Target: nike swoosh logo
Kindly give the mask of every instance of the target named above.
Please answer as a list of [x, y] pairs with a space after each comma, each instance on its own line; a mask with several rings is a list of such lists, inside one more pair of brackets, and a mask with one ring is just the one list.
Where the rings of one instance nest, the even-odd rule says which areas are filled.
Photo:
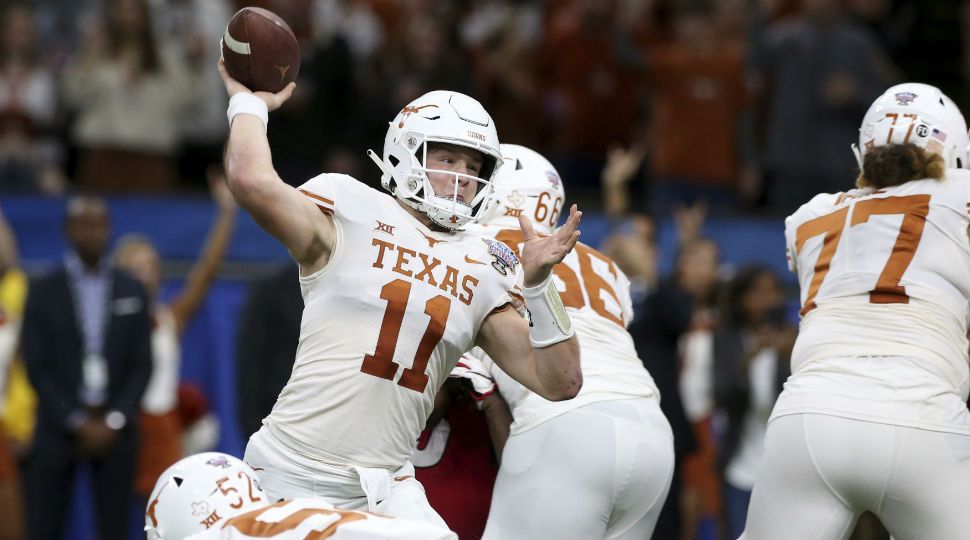
[[472, 259], [467, 255], [465, 255], [464, 259], [466, 263], [473, 264], [477, 264], [482, 265], [486, 264], [486, 263]]

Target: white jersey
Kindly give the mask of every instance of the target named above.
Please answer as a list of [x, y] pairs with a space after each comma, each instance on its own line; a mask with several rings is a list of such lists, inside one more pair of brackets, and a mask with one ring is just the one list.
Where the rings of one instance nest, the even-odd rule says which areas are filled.
[[334, 509], [332, 505], [317, 499], [295, 499], [261, 507], [230, 518], [215, 527], [188, 537], [186, 540], [301, 540], [310, 538], [324, 540], [457, 540], [457, 535], [446, 529], [422, 521], [393, 518], [363, 512]]
[[177, 401], [181, 355], [181, 346], [175, 318], [170, 309], [162, 308], [155, 310], [155, 317], [154, 326], [151, 332], [151, 343], [153, 366], [151, 377], [142, 399], [141, 407], [144, 412], [155, 415], [161, 415], [169, 412], [175, 408]]
[[337, 239], [327, 266], [312, 275], [299, 277], [305, 305], [301, 325], [301, 335], [291, 376], [264, 424], [283, 444], [307, 457], [332, 465], [397, 469], [406, 463], [433, 407], [436, 392], [463, 353], [472, 348], [482, 322], [493, 310], [508, 303], [519, 272], [518, 261], [506, 246], [467, 232], [435, 232], [424, 226], [390, 196], [377, 191], [346, 175], [322, 174], [299, 188], [326, 213], [332, 214]]
[[[651, 398], [659, 400], [659, 391], [637, 355], [632, 338], [626, 329], [632, 320], [633, 314], [629, 280], [610, 258], [583, 243], [578, 244], [554, 270], [554, 280], [579, 341], [584, 383], [579, 394], [569, 401], [551, 402], [532, 392], [507, 375], [478, 349], [470, 354], [482, 359], [495, 380], [501, 394], [508, 403], [514, 418], [510, 433], [519, 433], [552, 418], [590, 403], [616, 399]], [[482, 234], [495, 238], [520, 253], [523, 237], [520, 230], [481, 226]]]
[[819, 412], [934, 430], [970, 432], [965, 404], [970, 388], [967, 333], [970, 311], [970, 171], [948, 170], [944, 180], [925, 179], [879, 190], [856, 190], [843, 194], [819, 194], [786, 220], [786, 239], [790, 265], [800, 281], [803, 319], [792, 357], [792, 374], [775, 408], [774, 416], [797, 412]]

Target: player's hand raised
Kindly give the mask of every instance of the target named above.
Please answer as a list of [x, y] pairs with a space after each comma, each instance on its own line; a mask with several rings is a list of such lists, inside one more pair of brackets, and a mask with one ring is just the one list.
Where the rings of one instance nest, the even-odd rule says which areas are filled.
[[218, 64], [218, 70], [230, 98], [236, 94], [243, 92], [251, 93], [263, 100], [266, 104], [269, 111], [273, 111], [277, 109], [290, 98], [295, 88], [295, 83], [290, 83], [280, 91], [276, 93], [264, 92], [263, 91], [253, 92], [244, 85], [233, 78], [228, 72], [223, 61], [220, 57]]
[[536, 233], [529, 218], [522, 215], [518, 217], [520, 226], [524, 237], [521, 261], [524, 274], [524, 283], [526, 287], [534, 287], [546, 279], [551, 273], [554, 266], [562, 261], [575, 245], [580, 235], [578, 228], [582, 214], [574, 203], [570, 208], [569, 216], [565, 224], [548, 237], [542, 237]]

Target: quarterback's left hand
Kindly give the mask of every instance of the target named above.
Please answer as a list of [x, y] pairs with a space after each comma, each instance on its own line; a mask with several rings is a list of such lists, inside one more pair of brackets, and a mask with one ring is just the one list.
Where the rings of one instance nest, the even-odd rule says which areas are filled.
[[524, 274], [524, 283], [526, 287], [533, 287], [540, 284], [550, 275], [554, 266], [562, 261], [575, 245], [580, 235], [578, 228], [582, 214], [574, 203], [570, 208], [569, 217], [564, 225], [549, 236], [543, 237], [536, 233], [529, 218], [520, 214], [518, 218], [520, 226], [524, 236], [524, 243], [521, 254], [521, 262]]

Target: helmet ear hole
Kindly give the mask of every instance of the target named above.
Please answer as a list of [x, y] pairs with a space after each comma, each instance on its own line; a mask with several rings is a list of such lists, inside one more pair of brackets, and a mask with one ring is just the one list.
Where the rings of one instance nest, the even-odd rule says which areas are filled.
[[173, 477], [173, 481], [175, 482], [177, 487], [181, 487], [181, 486], [183, 482], [183, 478], [181, 477]]

